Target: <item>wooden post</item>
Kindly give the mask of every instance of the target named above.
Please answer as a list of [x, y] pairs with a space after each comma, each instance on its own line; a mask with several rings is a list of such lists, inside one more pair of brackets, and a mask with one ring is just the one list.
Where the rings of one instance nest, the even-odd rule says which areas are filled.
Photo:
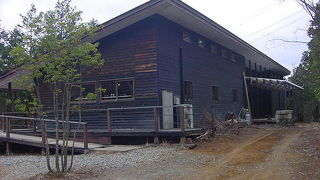
[[7, 111], [10, 112], [12, 111], [12, 84], [10, 81], [8, 84], [8, 92], [7, 97], [10, 101], [10, 102], [7, 107]]
[[[6, 138], [9, 139], [10, 137], [10, 122], [9, 118], [5, 118], [6, 120]], [[8, 142], [6, 142], [6, 155], [10, 155], [11, 154], [11, 150], [10, 143]]]
[[36, 122], [35, 118], [36, 120], [36, 115], [34, 113], [34, 120], [32, 121], [33, 123], [32, 122], [33, 127], [33, 131], [35, 134], [36, 130]]
[[111, 144], [112, 144], [112, 134], [111, 136], [112, 132], [112, 121], [111, 116], [111, 112], [108, 108], [107, 112], [108, 130], [109, 133], [108, 142], [106, 143]]
[[154, 144], [159, 144], [160, 142], [159, 141], [158, 134], [157, 134], [159, 130], [159, 126], [158, 122], [159, 124], [158, 119], [158, 112], [157, 108], [154, 108], [154, 122], [155, 132], [156, 134], [154, 138]]
[[248, 110], [252, 117], [250, 104], [249, 97], [248, 89], [247, 85], [245, 72], [243, 72], [244, 83], [246, 95], [247, 102]]
[[10, 122], [9, 118], [5, 118], [6, 120], [6, 138], [10, 138]]
[[158, 124], [159, 126], [158, 122], [159, 124], [158, 119], [158, 113], [157, 108], [154, 108], [154, 122], [155, 132], [158, 132], [159, 131], [159, 127]]
[[109, 113], [111, 113], [109, 109], [107, 111], [107, 115], [108, 127], [108, 131], [111, 132], [112, 132], [112, 125], [111, 114]]
[[83, 127], [83, 134], [84, 148], [85, 153], [87, 153], [88, 149], [88, 131], [87, 124], [84, 124]]
[[4, 115], [4, 113], [2, 113], [2, 119], [1, 117], [2, 121], [2, 130], [5, 131], [5, 118], [3, 117]]

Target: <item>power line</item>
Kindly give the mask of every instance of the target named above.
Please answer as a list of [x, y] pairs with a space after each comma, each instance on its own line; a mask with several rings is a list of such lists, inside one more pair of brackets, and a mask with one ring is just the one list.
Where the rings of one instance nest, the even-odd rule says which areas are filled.
[[244, 21], [242, 21], [237, 27], [236, 25], [236, 29], [238, 27], [240, 27], [246, 24], [256, 18], [260, 16], [260, 15], [265, 13], [267, 11], [265, 10], [270, 10], [270, 8], [268, 8], [268, 7], [274, 4], [270, 3], [268, 4], [262, 8], [255, 12], [258, 12], [254, 14], [246, 17], [242, 19], [246, 20]]
[[239, 7], [237, 6], [243, 3], [243, 0], [242, 0], [240, 1], [236, 4], [233, 6], [232, 6], [226, 10], [222, 13], [217, 16], [218, 17], [225, 15], [227, 13], [228, 13], [233, 9], [237, 7]]
[[282, 20], [276, 21], [276, 22], [269, 25], [265, 27], [254, 32], [249, 34], [246, 36], [245, 36], [246, 38], [254, 35], [260, 32], [262, 32], [267, 29], [277, 24], [278, 24], [283, 21], [293, 17], [298, 14], [302, 12], [304, 12], [300, 10], [288, 16], [285, 16], [287, 17], [280, 19]]
[[251, 43], [263, 38], [265, 38], [265, 37], [270, 35], [274, 33], [275, 32], [279, 32], [277, 31], [284, 30], [282, 29], [289, 26], [287, 25], [292, 25], [292, 24], [297, 22], [302, 19], [306, 17], [303, 17], [305, 16], [298, 18], [293, 21], [291, 21], [288, 23], [284, 25], [269, 33], [262, 37], [257, 38], [253, 40], [249, 41]]

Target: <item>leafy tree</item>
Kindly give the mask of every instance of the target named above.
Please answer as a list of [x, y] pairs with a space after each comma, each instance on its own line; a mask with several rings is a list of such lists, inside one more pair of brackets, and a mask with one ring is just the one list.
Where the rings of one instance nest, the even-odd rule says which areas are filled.
[[16, 28], [15, 28], [11, 31], [7, 31], [0, 27], [0, 74], [2, 74], [8, 71], [14, 67], [16, 66], [16, 64], [11, 55], [9, 54], [12, 49], [22, 42], [22, 33], [17, 26]]
[[[40, 89], [43, 84], [49, 84], [53, 94], [53, 105], [54, 117], [56, 121], [56, 132], [55, 165], [54, 169], [50, 163], [49, 149], [47, 142], [46, 153], [48, 171], [56, 173], [65, 172], [71, 170], [73, 163], [73, 150], [71, 159], [68, 162], [68, 141], [70, 134], [70, 112], [73, 108], [71, 105], [71, 91], [81, 80], [84, 73], [90, 72], [90, 70], [100, 67], [104, 62], [97, 48], [98, 44], [83, 41], [83, 37], [93, 35], [95, 30], [97, 29], [96, 22], [83, 23], [81, 17], [81, 11], [77, 11], [76, 8], [70, 5], [70, 0], [57, 1], [55, 8], [46, 12], [42, 12], [38, 13], [34, 5], [32, 5], [30, 10], [25, 16], [21, 15], [22, 21], [21, 29], [23, 33], [23, 42], [14, 48], [10, 53], [17, 63], [30, 72], [25, 78], [33, 81], [32, 87], [36, 91], [37, 109], [38, 116], [43, 119], [45, 107], [42, 104], [42, 95]], [[59, 120], [63, 120], [62, 127], [62, 148], [61, 153], [58, 148], [60, 142], [59, 125]], [[44, 121], [41, 122], [43, 135], [46, 139], [46, 134], [44, 130]], [[81, 108], [78, 108], [79, 112], [79, 117], [81, 117]]]
[[304, 96], [304, 101], [306, 105], [306, 109], [315, 109], [314, 112], [309, 112], [306, 114], [315, 114], [314, 118], [319, 118], [320, 90], [320, 5], [318, 1], [318, 3], [314, 3], [310, 1], [302, 0], [297, 0], [298, 3], [301, 4], [311, 17], [311, 24], [308, 30], [308, 36], [312, 39], [308, 44], [308, 50], [304, 52], [301, 62], [298, 67], [295, 68], [292, 77], [290, 77], [290, 80], [298, 84], [303, 86], [305, 88], [304, 92], [305, 98]]

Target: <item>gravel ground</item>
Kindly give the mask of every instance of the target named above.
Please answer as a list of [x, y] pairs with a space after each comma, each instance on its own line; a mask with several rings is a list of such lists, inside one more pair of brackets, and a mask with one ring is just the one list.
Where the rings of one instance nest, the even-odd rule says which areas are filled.
[[[81, 177], [81, 179], [86, 178], [91, 179], [94, 177], [97, 179], [105, 179], [106, 172], [109, 179], [119, 179], [119, 173], [122, 180], [123, 179], [157, 179], [157, 177], [173, 177], [174, 174], [176, 177], [188, 175], [185, 172], [192, 173], [192, 167], [200, 167], [210, 161], [214, 160], [214, 156], [196, 154], [187, 150], [183, 150], [178, 146], [169, 146], [165, 147], [160, 146], [156, 147], [147, 147], [123, 153], [103, 154], [97, 154], [77, 155], [75, 158], [75, 163], [74, 170], [77, 171], [85, 170], [88, 175]], [[29, 156], [0, 156], [0, 160], [2, 175], [2, 179], [27, 179], [30, 177], [35, 177], [40, 174], [44, 174], [47, 172], [46, 167], [45, 157], [31, 155]], [[189, 172], [184, 170], [190, 167]], [[145, 173], [150, 171], [149, 175]]]

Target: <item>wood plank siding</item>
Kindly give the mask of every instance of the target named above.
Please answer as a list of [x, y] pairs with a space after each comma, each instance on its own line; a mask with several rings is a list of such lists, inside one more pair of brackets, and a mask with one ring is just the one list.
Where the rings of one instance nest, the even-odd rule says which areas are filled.
[[[83, 82], [92, 82], [96, 83], [96, 88], [101, 81], [128, 79], [133, 80], [134, 84], [134, 97], [130, 99], [124, 99], [103, 101], [98, 98], [96, 101], [82, 103], [83, 109], [106, 109], [112, 107], [127, 107], [148, 106], [159, 105], [158, 88], [158, 84], [157, 80], [158, 76], [157, 67], [156, 28], [152, 18], [148, 18], [102, 39], [99, 42], [99, 50], [105, 60], [105, 64], [100, 68], [89, 73], [83, 76]], [[132, 128], [143, 129], [150, 129], [154, 126], [152, 109], [150, 110], [137, 110], [131, 114], [130, 113], [112, 112], [112, 129], [118, 129]], [[83, 112], [83, 121], [88, 123], [88, 130], [98, 129], [107, 130], [107, 116], [106, 112]], [[43, 95], [47, 106], [52, 106], [52, 101], [52, 94], [47, 92], [51, 90], [46, 86], [42, 86]], [[78, 119], [75, 113], [71, 118], [75, 121]]]
[[[185, 101], [185, 103], [193, 104], [194, 120], [195, 127], [202, 127], [201, 115], [204, 109], [209, 109], [215, 113], [216, 118], [223, 120], [228, 112], [238, 113], [241, 107], [243, 107], [243, 79], [242, 74], [245, 70], [244, 57], [220, 45], [216, 42], [213, 42], [200, 35], [193, 32], [161, 16], [157, 16], [157, 27], [158, 51], [159, 91], [168, 90], [181, 97], [181, 83], [180, 79], [192, 82], [193, 88], [193, 96], [192, 101]], [[229, 58], [225, 58], [221, 56], [221, 49], [224, 49], [231, 53], [237, 54], [236, 62], [231, 61]], [[212, 99], [212, 86], [218, 86], [220, 90], [219, 97], [219, 102], [214, 102]], [[183, 40], [183, 32], [188, 32], [191, 36], [191, 43], [187, 42]], [[238, 94], [238, 101], [233, 103], [233, 89], [236, 89]], [[217, 46], [217, 55], [210, 52], [210, 44]], [[204, 47], [199, 47], [197, 43], [198, 37], [204, 41]], [[179, 60], [181, 58], [183, 71], [181, 74]], [[183, 78], [180, 77], [182, 73]]]
[[[125, 79], [132, 79], [134, 85], [133, 98], [105, 101], [98, 98], [95, 102], [88, 102], [83, 105], [85, 109], [104, 109], [118, 107], [132, 107], [162, 105], [162, 91], [170, 91], [176, 96], [180, 97], [180, 103], [193, 104], [193, 119], [195, 128], [202, 128], [204, 124], [203, 119], [203, 115], [204, 111], [208, 111], [214, 114], [215, 119], [224, 120], [228, 112], [238, 114], [240, 108], [245, 106], [244, 97], [244, 93], [243, 74], [246, 70], [245, 65], [245, 57], [219, 44], [219, 42], [214, 42], [160, 15], [153, 15], [124, 29], [99, 40], [99, 49], [105, 61], [104, 66], [83, 76], [83, 81], [91, 82], [95, 83], [97, 88], [101, 81]], [[144, 110], [124, 111], [113, 112], [111, 116], [113, 129], [154, 129], [153, 114], [152, 109]], [[88, 129], [107, 130], [107, 116], [106, 112], [88, 112], [83, 114], [84, 121], [88, 123]], [[183, 85], [184, 81], [191, 83], [192, 89], [191, 99], [183, 99], [183, 93], [184, 92]], [[43, 88], [44, 94], [48, 99], [53, 96], [47, 91], [48, 87]], [[190, 42], [183, 40], [183, 33], [189, 34]], [[74, 115], [71, 119], [76, 120], [78, 116]], [[266, 113], [270, 114], [271, 109]], [[50, 99], [44, 102], [50, 102]]]

